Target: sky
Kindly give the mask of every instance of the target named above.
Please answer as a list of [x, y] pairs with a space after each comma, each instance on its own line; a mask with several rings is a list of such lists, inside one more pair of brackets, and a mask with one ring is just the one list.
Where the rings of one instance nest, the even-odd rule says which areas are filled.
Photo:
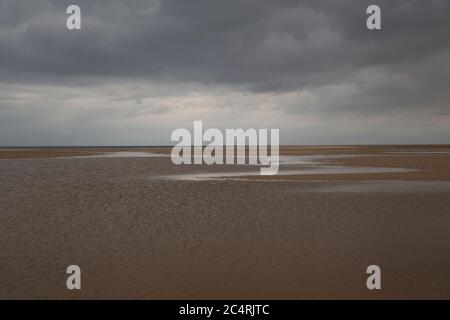
[[[395, 144], [450, 143], [450, 0], [339, 0], [144, 0], [0, 0], [0, 146], [151, 145], [169, 145], [171, 132], [179, 127], [193, 130], [193, 120], [202, 120], [204, 128], [279, 128], [281, 144]], [[382, 30], [368, 30], [366, 8], [372, 4], [380, 5]], [[68, 30], [66, 8], [73, 3], [81, 7], [81, 30]]]

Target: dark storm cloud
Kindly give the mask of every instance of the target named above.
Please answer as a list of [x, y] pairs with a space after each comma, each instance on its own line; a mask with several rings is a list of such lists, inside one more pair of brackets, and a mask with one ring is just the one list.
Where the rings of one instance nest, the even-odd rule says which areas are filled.
[[[383, 32], [370, 32], [365, 27], [365, 10], [370, 1], [290, 1], [238, 0], [218, 1], [204, 0], [186, 1], [180, 0], [146, 1], [23, 1], [3, 0], [2, 5], [2, 30], [0, 60], [2, 69], [14, 74], [33, 72], [54, 75], [125, 76], [155, 77], [161, 76], [190, 81], [213, 81], [248, 85], [268, 90], [289, 88], [338, 80], [351, 74], [357, 68], [376, 65], [391, 65], [408, 62], [406, 69], [440, 51], [449, 49], [450, 25], [448, 17], [450, 2], [445, 0], [417, 1], [374, 1], [383, 7]], [[70, 32], [65, 29], [65, 9], [71, 2], [81, 5], [84, 20], [82, 32]]]
[[[317, 97], [303, 102], [291, 101], [275, 105], [277, 109], [288, 113], [345, 114], [350, 113], [370, 115], [393, 110], [412, 114], [418, 110], [426, 109], [428, 113], [450, 115], [449, 91], [450, 75], [450, 1], [446, 0], [340, 0], [304, 0], [225, 0], [119, 0], [0, 0], [0, 82], [21, 85], [59, 85], [64, 83], [81, 87], [105, 81], [109, 83], [138, 80], [165, 83], [169, 87], [174, 83], [198, 83], [213, 88], [217, 87], [260, 94], [282, 95], [287, 92], [306, 92]], [[79, 4], [82, 10], [82, 31], [68, 31], [65, 27], [66, 9], [69, 4]], [[382, 10], [382, 31], [369, 31], [365, 26], [367, 16], [365, 10], [369, 4], [379, 4]], [[139, 92], [136, 101], [144, 99]], [[161, 110], [158, 105], [151, 110]]]

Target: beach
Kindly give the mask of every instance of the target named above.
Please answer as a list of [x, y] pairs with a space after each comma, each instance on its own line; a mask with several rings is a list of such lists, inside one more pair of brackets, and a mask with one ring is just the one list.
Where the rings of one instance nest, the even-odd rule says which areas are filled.
[[[411, 299], [450, 299], [450, 293], [450, 146], [443, 145], [415, 146], [283, 146], [280, 151], [283, 160], [279, 176], [255, 176], [253, 167], [244, 165], [172, 165], [168, 147], [90, 148], [0, 148], [0, 299], [340, 299]], [[82, 289], [71, 291], [66, 288], [66, 267], [75, 264], [82, 269]], [[368, 291], [366, 268], [374, 263], [382, 269], [382, 290]]]

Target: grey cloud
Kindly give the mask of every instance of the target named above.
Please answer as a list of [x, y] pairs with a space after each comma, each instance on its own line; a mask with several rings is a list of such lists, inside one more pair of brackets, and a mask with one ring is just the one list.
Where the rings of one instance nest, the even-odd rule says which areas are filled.
[[[446, 0], [363, 0], [359, 1], [307, 0], [302, 1], [286, 0], [156, 0], [152, 1], [138, 0], [2, 0], [0, 4], [0, 82], [21, 86], [64, 86], [82, 88], [136, 81], [160, 84], [167, 87], [165, 95], [175, 96], [184, 82], [188, 88], [200, 84], [207, 91], [223, 90], [240, 91], [249, 94], [271, 94], [275, 96], [295, 92], [311, 95], [312, 99], [298, 100], [278, 99], [273, 108], [288, 114], [338, 115], [357, 114], [372, 116], [382, 112], [415, 114], [419, 121], [423, 110], [436, 115], [449, 115], [450, 51], [450, 21], [448, 17], [450, 2]], [[148, 100], [146, 91], [115, 94], [107, 93], [102, 101], [130, 102], [129, 110], [122, 114], [160, 114], [180, 110], [173, 102]], [[382, 9], [382, 31], [376, 32], [365, 29], [365, 10], [369, 4], [379, 4]], [[65, 27], [65, 9], [70, 4], [79, 4], [82, 9], [82, 31], [68, 31]], [[1, 115], [4, 119], [19, 111], [19, 103], [2, 91], [0, 99]], [[230, 106], [234, 102], [219, 95], [217, 106]], [[89, 106], [97, 116], [96, 106]], [[79, 107], [89, 114], [85, 105]], [[253, 108], [247, 104], [241, 108]]]
[[[430, 0], [425, 6], [422, 1], [378, 1], [383, 8], [383, 31], [378, 33], [366, 31], [364, 11], [370, 1], [286, 1], [198, 0], [186, 2], [181, 0], [145, 1], [75, 1], [82, 7], [84, 20], [82, 32], [70, 32], [64, 29], [65, 7], [73, 1], [22, 1], [20, 7], [14, 3], [11, 9], [22, 27], [12, 28], [1, 38], [8, 41], [0, 52], [3, 68], [12, 72], [38, 72], [58, 75], [125, 76], [159, 77], [163, 76], [189, 81], [213, 81], [252, 85], [265, 84], [282, 85], [291, 81], [295, 84], [304, 85], [318, 73], [330, 73], [343, 66], [355, 68], [377, 64], [388, 64], [422, 57], [448, 47], [450, 24], [447, 17], [450, 7], [449, 1]], [[27, 12], [28, 2], [31, 13]]]

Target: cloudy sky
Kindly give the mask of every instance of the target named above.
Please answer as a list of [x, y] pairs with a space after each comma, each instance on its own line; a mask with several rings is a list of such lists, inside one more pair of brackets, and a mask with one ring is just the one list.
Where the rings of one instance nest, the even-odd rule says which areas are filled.
[[[450, 0], [352, 0], [272, 0], [84, 0], [0, 0], [0, 146], [46, 145], [170, 145], [170, 133], [177, 128], [192, 128], [194, 120], [202, 120], [205, 127], [228, 128], [279, 128], [281, 142], [285, 144], [450, 143]], [[382, 9], [382, 31], [369, 31], [366, 27], [366, 7], [377, 3]], [[82, 30], [69, 32], [66, 27], [66, 8], [72, 4], [80, 5], [82, 13]]]

